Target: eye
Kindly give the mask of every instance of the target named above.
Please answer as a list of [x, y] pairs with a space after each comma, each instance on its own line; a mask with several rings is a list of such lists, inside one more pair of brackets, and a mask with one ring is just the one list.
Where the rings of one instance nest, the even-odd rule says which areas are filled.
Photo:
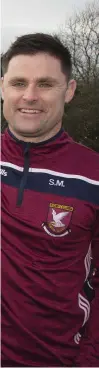
[[25, 85], [25, 83], [23, 82], [13, 82], [12, 85], [16, 87], [24, 87]]
[[42, 89], [42, 87], [45, 88], [51, 88], [52, 86], [52, 84], [47, 82], [43, 82], [39, 83], [39, 85]]

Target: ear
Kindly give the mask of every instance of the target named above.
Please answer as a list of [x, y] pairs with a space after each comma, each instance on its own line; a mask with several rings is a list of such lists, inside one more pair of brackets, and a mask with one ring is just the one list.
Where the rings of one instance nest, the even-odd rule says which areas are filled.
[[5, 78], [1, 77], [0, 81], [0, 85], [1, 97], [3, 101], [4, 99], [4, 79]]
[[72, 99], [74, 96], [77, 85], [77, 84], [75, 80], [70, 80], [68, 84], [68, 87], [66, 91], [65, 98], [65, 103], [69, 103]]

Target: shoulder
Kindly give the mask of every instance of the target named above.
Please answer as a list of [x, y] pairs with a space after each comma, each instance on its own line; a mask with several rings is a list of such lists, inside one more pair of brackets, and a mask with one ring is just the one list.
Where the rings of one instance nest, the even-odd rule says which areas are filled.
[[76, 169], [80, 172], [78, 173], [84, 176], [88, 177], [94, 180], [98, 180], [99, 182], [99, 153], [96, 152], [90, 148], [87, 147], [79, 143], [77, 143], [74, 141], [72, 141], [71, 148], [72, 156], [72, 160], [75, 161]]
[[63, 133], [60, 138], [59, 143], [59, 151], [57, 163], [57, 167], [59, 167], [61, 172], [63, 172], [66, 174], [74, 175], [79, 176], [77, 175], [82, 176], [99, 182], [99, 153], [96, 152], [90, 148], [84, 145], [73, 140], [73, 138], [69, 136], [67, 132], [63, 131]]
[[75, 154], [79, 155], [77, 154], [79, 154], [81, 158], [87, 157], [85, 158], [89, 161], [90, 159], [95, 160], [99, 163], [99, 153], [98, 153], [90, 148], [80, 143], [78, 143], [74, 141], [72, 141], [72, 147], [75, 152]]
[[1, 142], [4, 141], [6, 136], [7, 130], [5, 130], [1, 135]]

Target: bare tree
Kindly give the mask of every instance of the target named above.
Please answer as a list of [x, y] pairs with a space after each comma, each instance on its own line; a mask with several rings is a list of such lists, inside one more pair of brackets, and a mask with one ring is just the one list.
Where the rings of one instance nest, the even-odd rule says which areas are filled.
[[85, 5], [84, 10], [75, 12], [70, 19], [66, 21], [65, 25], [59, 30], [58, 35], [65, 45], [69, 47], [72, 56], [73, 72], [72, 77], [77, 80], [77, 87], [76, 92], [74, 98], [70, 103], [65, 105], [63, 121], [63, 125], [66, 131], [77, 141], [86, 145], [99, 152], [99, 85], [99, 7], [98, 0]]
[[80, 81], [89, 83], [93, 80], [96, 81], [99, 76], [99, 7], [95, 0], [93, 3], [86, 5], [84, 10], [76, 13], [73, 17], [69, 18], [68, 24], [66, 23], [64, 28], [60, 32], [60, 37], [69, 48], [71, 52], [72, 56], [73, 66], [73, 75]]

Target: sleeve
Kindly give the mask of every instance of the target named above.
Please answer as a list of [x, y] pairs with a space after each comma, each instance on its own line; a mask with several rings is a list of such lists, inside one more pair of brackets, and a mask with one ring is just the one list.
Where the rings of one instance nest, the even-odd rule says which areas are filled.
[[95, 224], [92, 243], [92, 253], [94, 265], [94, 270], [97, 271], [93, 273], [93, 285], [95, 292], [95, 297], [91, 303], [91, 311], [88, 323], [87, 322], [85, 333], [82, 339], [80, 346], [79, 354], [77, 357], [75, 364], [79, 367], [99, 367], [99, 212], [98, 212]]

